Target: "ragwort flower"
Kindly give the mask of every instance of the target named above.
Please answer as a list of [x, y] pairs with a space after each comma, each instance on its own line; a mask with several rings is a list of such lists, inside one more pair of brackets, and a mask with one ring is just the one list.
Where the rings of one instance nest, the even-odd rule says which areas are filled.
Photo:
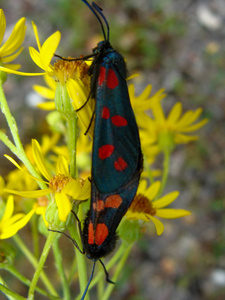
[[176, 144], [184, 144], [198, 139], [198, 136], [188, 134], [197, 130], [205, 125], [209, 121], [205, 117], [202, 121], [197, 121], [202, 112], [201, 107], [194, 111], [189, 110], [182, 115], [182, 104], [179, 102], [174, 105], [167, 118], [165, 117], [160, 101], [154, 103], [152, 107], [152, 111], [154, 118], [149, 117], [147, 114], [141, 119], [139, 124], [141, 128], [140, 130], [140, 134], [143, 140], [147, 141], [147, 143], [152, 145], [156, 145], [160, 151], [172, 151]]
[[11, 64], [11, 62], [17, 58], [22, 51], [24, 49], [21, 46], [24, 40], [25, 36], [26, 29], [25, 22], [25, 18], [21, 18], [15, 25], [11, 34], [7, 41], [3, 44], [2, 43], [6, 28], [6, 21], [4, 13], [2, 9], [0, 9], [0, 62], [0, 66], [4, 66], [12, 70], [17, 70], [21, 67], [20, 66], [19, 64]]
[[146, 222], [152, 221], [154, 223], [158, 235], [162, 234], [164, 230], [164, 226], [162, 222], [156, 217], [159, 217], [169, 219], [173, 219], [183, 217], [188, 215], [191, 213], [188, 211], [183, 209], [179, 209], [165, 208], [177, 198], [180, 192], [176, 191], [172, 192], [158, 199], [154, 200], [156, 197], [159, 191], [161, 183], [159, 181], [155, 182], [149, 187], [147, 188], [147, 180], [142, 180], [139, 185], [137, 193], [126, 215], [126, 219], [142, 220]]
[[[74, 180], [74, 179], [70, 177], [68, 165], [66, 160], [63, 156], [59, 156], [58, 159], [56, 169], [56, 175], [52, 176], [46, 165], [40, 146], [36, 140], [32, 141], [33, 156], [38, 169], [43, 176], [47, 179], [47, 183], [49, 186], [49, 188], [41, 190], [25, 191], [18, 191], [7, 189], [5, 189], [5, 193], [6, 192], [30, 198], [37, 198], [45, 196], [51, 194], [56, 203], [58, 209], [59, 219], [62, 221], [66, 221], [67, 217], [70, 212], [72, 208], [72, 204], [70, 198], [77, 200], [85, 200], [89, 198], [90, 194], [90, 184], [89, 180], [78, 179]], [[7, 156], [8, 159], [18, 168], [24, 172], [22, 169], [11, 157]]]
[[13, 216], [14, 206], [14, 200], [12, 195], [11, 194], [8, 198], [3, 216], [0, 221], [0, 239], [6, 239], [11, 237], [14, 235], [28, 223], [30, 219], [34, 212], [33, 211], [29, 212], [26, 216], [24, 213], [18, 213], [14, 215]]
[[[61, 96], [60, 101], [67, 98], [67, 94], [72, 101], [72, 105], [75, 110], [79, 109], [86, 101], [89, 94], [90, 84], [90, 77], [87, 73], [90, 63], [81, 59], [76, 61], [70, 60], [59, 60], [53, 65], [51, 65], [51, 61], [60, 41], [61, 35], [59, 31], [58, 31], [53, 34], [41, 45], [38, 34], [37, 26], [32, 22], [38, 48], [38, 51], [32, 47], [29, 47], [30, 55], [32, 59], [45, 73], [30, 73], [15, 71], [6, 68], [0, 67], [0, 70], [10, 73], [26, 76], [48, 75], [56, 81], [56, 94]], [[84, 109], [79, 110], [77, 113], [81, 123], [85, 131], [89, 126], [90, 120], [92, 116], [94, 108], [94, 101], [88, 101]], [[89, 131], [89, 134], [93, 135], [93, 123], [92, 127]]]

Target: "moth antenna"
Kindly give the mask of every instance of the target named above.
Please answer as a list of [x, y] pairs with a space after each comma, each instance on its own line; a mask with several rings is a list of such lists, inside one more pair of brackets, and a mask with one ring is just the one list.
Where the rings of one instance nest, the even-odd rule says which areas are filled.
[[84, 300], [90, 284], [92, 280], [94, 273], [96, 261], [96, 259], [93, 264], [93, 266], [90, 278], [84, 292], [82, 297], [81, 300]]
[[[92, 6], [85, 0], [80, 0], [85, 3], [93, 13], [95, 15], [99, 22], [103, 33], [104, 39], [104, 40], [108, 40], [106, 36], [106, 35], [103, 24], [100, 18]], [[103, 18], [104, 20], [105, 22], [105, 17]], [[101, 14], [100, 14], [101, 16], [103, 15]]]
[[110, 30], [108, 22], [102, 11], [103, 11], [101, 7], [100, 7], [94, 2], [92, 2], [92, 6], [95, 10], [96, 11], [98, 12], [104, 21], [106, 25], [107, 29], [107, 41], [109, 41], [109, 38]]

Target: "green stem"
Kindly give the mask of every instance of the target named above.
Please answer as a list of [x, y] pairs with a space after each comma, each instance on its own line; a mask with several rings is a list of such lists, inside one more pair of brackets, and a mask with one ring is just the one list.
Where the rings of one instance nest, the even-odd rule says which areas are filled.
[[[85, 255], [84, 255], [75, 247], [76, 258], [78, 271], [79, 278], [79, 282], [81, 294], [84, 292], [87, 285], [88, 280], [87, 277], [87, 271], [85, 259]], [[69, 228], [69, 229], [71, 236], [77, 243], [80, 248], [81, 250], [82, 248], [82, 247], [79, 235], [77, 228], [74, 225]], [[89, 300], [89, 294], [87, 293], [85, 300]], [[79, 213], [78, 216], [79, 217], [80, 217]]]
[[46, 260], [52, 245], [58, 233], [53, 232], [51, 231], [48, 236], [43, 250], [38, 264], [37, 268], [35, 272], [32, 280], [31, 283], [28, 295], [28, 300], [30, 300], [34, 299], [34, 293], [36, 286], [37, 283], [44, 266], [44, 264]]
[[0, 275], [0, 291], [1, 291], [8, 295], [7, 297], [9, 300], [13, 300], [17, 299], [17, 298], [10, 296], [12, 292], [13, 294], [14, 292], [10, 290], [2, 277]]
[[69, 286], [68, 285], [68, 281], [65, 274], [62, 262], [63, 262], [62, 255], [62, 254], [59, 248], [58, 240], [56, 240], [54, 244], [53, 242], [53, 252], [54, 254], [56, 267], [61, 279], [63, 291], [63, 299], [65, 300], [69, 300], [71, 299], [70, 294]]
[[[132, 244], [131, 244], [127, 246], [126, 250], [125, 250], [123, 255], [117, 266], [117, 268], [113, 276], [112, 281], [116, 282], [118, 279], [119, 275], [120, 275], [123, 268], [126, 262], [132, 248]], [[106, 289], [101, 300], [108, 300], [115, 286], [116, 285], [110, 284], [109, 284]]]
[[170, 155], [171, 153], [168, 149], [164, 151], [164, 155], [163, 170], [162, 182], [161, 183], [160, 189], [157, 195], [157, 198], [159, 198], [164, 190], [168, 177], [170, 164]]
[[39, 255], [39, 241], [38, 224], [38, 218], [37, 214], [34, 214], [32, 218], [31, 219], [31, 225], [32, 237], [34, 253], [35, 258], [38, 259]]
[[72, 178], [76, 178], [77, 174], [76, 173], [76, 151], [77, 133], [77, 116], [74, 112], [67, 120], [68, 128], [68, 146], [70, 161], [70, 175]]
[[7, 298], [14, 300], [12, 299], [21, 300], [25, 300], [27, 299], [23, 297], [16, 293], [12, 291], [4, 285], [0, 283], [0, 292], [1, 290], [4, 294], [10, 296]]
[[[6, 100], [3, 88], [1, 84], [0, 85], [0, 101], [2, 113], [4, 114], [6, 119], [13, 138], [15, 145], [14, 147], [10, 147], [13, 145], [11, 143], [7, 142], [5, 138], [4, 138], [7, 143], [6, 144], [12, 152], [16, 154], [17, 156], [23, 163], [32, 175], [38, 179], [42, 180], [41, 176], [38, 173], [26, 155], [21, 141], [20, 138], [17, 124], [9, 109], [8, 104]], [[44, 182], [38, 181], [40, 188], [44, 189], [46, 188], [46, 184]], [[15, 147], [16, 145], [16, 149], [15, 151]]]
[[[23, 253], [24, 255], [29, 261], [33, 266], [36, 269], [38, 265], [38, 261], [36, 259], [23, 242], [21, 238], [20, 238], [18, 234], [13, 236], [13, 240], [15, 241], [17, 245]], [[40, 276], [43, 282], [50, 294], [57, 296], [59, 296], [58, 295], [48, 278], [44, 272], [43, 270]]]
[[17, 156], [18, 154], [18, 152], [14, 144], [11, 142], [6, 134], [2, 132], [0, 132], [0, 140], [2, 140], [2, 141], [11, 151], [13, 153]]
[[[12, 274], [27, 286], [30, 286], [31, 281], [24, 276], [19, 272], [16, 270], [14, 266], [9, 266], [2, 264], [0, 264], [0, 268], [5, 270], [11, 273]], [[61, 298], [54, 296], [53, 296], [48, 293], [42, 289], [38, 287], [36, 287], [36, 291], [52, 300], [58, 300]]]

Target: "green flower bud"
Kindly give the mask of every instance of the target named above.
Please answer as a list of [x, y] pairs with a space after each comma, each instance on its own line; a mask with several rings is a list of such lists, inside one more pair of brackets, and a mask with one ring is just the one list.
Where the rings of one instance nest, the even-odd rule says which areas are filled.
[[174, 132], [166, 131], [161, 131], [159, 134], [158, 138], [158, 142], [160, 149], [164, 152], [168, 151], [170, 152], [174, 150], [176, 143], [175, 145], [174, 136]]
[[76, 113], [72, 105], [72, 102], [69, 96], [67, 91], [66, 86], [59, 83], [57, 86], [55, 94], [55, 103], [57, 111], [61, 113], [66, 119], [70, 118], [72, 116], [76, 115]]
[[118, 230], [119, 232], [119, 236], [124, 240], [129, 243], [133, 243], [139, 240], [141, 237], [143, 233], [143, 228], [140, 224], [138, 220], [127, 220], [125, 219], [120, 225]]
[[61, 221], [59, 218], [58, 214], [58, 210], [57, 206], [55, 202], [53, 202], [49, 204], [46, 210], [45, 216], [46, 220], [49, 224], [49, 228], [55, 230], [62, 231], [66, 230], [67, 227], [71, 225], [71, 222], [73, 222], [72, 218], [72, 214], [69, 214], [68, 218], [67, 218], [66, 222]]
[[[0, 83], [1, 85], [4, 84], [4, 83], [7, 79], [7, 73], [3, 71], [0, 71]], [[3, 64], [0, 59], [0, 66], [3, 67], [5, 66]]]

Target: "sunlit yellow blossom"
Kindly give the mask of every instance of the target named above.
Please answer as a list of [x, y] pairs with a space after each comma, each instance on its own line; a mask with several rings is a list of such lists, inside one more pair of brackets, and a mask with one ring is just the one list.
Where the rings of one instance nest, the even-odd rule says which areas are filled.
[[[32, 59], [45, 73], [30, 73], [14, 71], [9, 69], [0, 67], [0, 70], [10, 73], [26, 76], [30, 76], [45, 75], [52, 77], [56, 82], [56, 91], [60, 84], [60, 91], [62, 91], [62, 85], [72, 101], [73, 106], [76, 110], [80, 108], [86, 101], [89, 94], [90, 78], [87, 73], [90, 63], [83, 60], [70, 61], [64, 60], [59, 60], [53, 65], [51, 65], [51, 61], [57, 48], [60, 41], [61, 35], [59, 31], [58, 31], [53, 34], [41, 45], [38, 34], [37, 26], [32, 22], [39, 52], [32, 47], [29, 47], [30, 55]], [[92, 116], [94, 109], [94, 101], [88, 101], [84, 109], [79, 110], [77, 113], [80, 121], [85, 131], [89, 126], [90, 120]], [[93, 135], [93, 124], [89, 131], [89, 135]]]
[[158, 147], [162, 151], [173, 150], [176, 144], [181, 144], [190, 142], [198, 139], [199, 136], [189, 135], [189, 133], [193, 132], [205, 125], [209, 121], [206, 118], [198, 122], [197, 121], [202, 112], [201, 107], [194, 111], [188, 111], [181, 116], [182, 112], [182, 104], [178, 102], [174, 105], [167, 118], [165, 116], [160, 102], [157, 102], [153, 105], [152, 110], [154, 118], [152, 118], [147, 115], [143, 116], [139, 123], [142, 139], [142, 140], [147, 142]]
[[6, 40], [4, 44], [2, 44], [6, 28], [6, 21], [4, 13], [2, 9], [0, 9], [0, 61], [0, 65], [2, 65], [6, 67], [7, 68], [14, 70], [18, 70], [21, 66], [18, 64], [10, 64], [11, 62], [17, 58], [22, 51], [24, 49], [21, 46], [24, 40], [25, 36], [26, 29], [25, 22], [25, 18], [21, 18], [15, 25], [11, 34], [7, 41]]
[[129, 94], [132, 107], [135, 113], [136, 118], [138, 116], [138, 112], [142, 112], [151, 109], [155, 103], [157, 100], [157, 102], [164, 98], [167, 95], [164, 93], [164, 89], [161, 89], [155, 93], [156, 94], [150, 96], [152, 90], [152, 86], [150, 84], [146, 86], [142, 93], [138, 96], [135, 96], [135, 88], [134, 84], [130, 84], [128, 87]]
[[147, 181], [143, 179], [140, 183], [137, 193], [126, 215], [126, 219], [142, 220], [146, 222], [152, 221], [154, 223], [158, 235], [162, 234], [164, 230], [164, 226], [160, 220], [155, 216], [163, 218], [170, 219], [178, 218], [186, 216], [190, 214], [190, 212], [186, 210], [180, 209], [164, 208], [173, 202], [178, 196], [180, 192], [176, 191], [172, 192], [154, 201], [159, 191], [161, 183], [158, 181], [154, 183], [149, 187], [147, 189]]
[[13, 216], [14, 206], [14, 200], [12, 195], [11, 194], [8, 198], [4, 214], [1, 220], [0, 221], [0, 239], [6, 239], [11, 237], [14, 235], [28, 223], [30, 219], [33, 214], [33, 210], [26, 215], [22, 213], [18, 213], [14, 215]]
[[[69, 176], [69, 171], [68, 164], [66, 160], [63, 156], [59, 156], [58, 159], [56, 169], [56, 175], [52, 176], [45, 162], [44, 157], [39, 144], [36, 140], [33, 140], [32, 143], [33, 156], [37, 167], [41, 174], [47, 179], [48, 189], [29, 191], [18, 191], [7, 189], [5, 189], [6, 192], [11, 193], [22, 196], [22, 197], [37, 198], [45, 196], [49, 194], [53, 194], [55, 200], [58, 208], [59, 218], [62, 221], [66, 221], [67, 217], [71, 210], [72, 206], [69, 196], [73, 199], [78, 200], [85, 200], [89, 198], [90, 194], [90, 184], [89, 180], [85, 180], [79, 179], [75, 180]], [[9, 160], [17, 167], [22, 170], [21, 168], [12, 158], [8, 157]]]

